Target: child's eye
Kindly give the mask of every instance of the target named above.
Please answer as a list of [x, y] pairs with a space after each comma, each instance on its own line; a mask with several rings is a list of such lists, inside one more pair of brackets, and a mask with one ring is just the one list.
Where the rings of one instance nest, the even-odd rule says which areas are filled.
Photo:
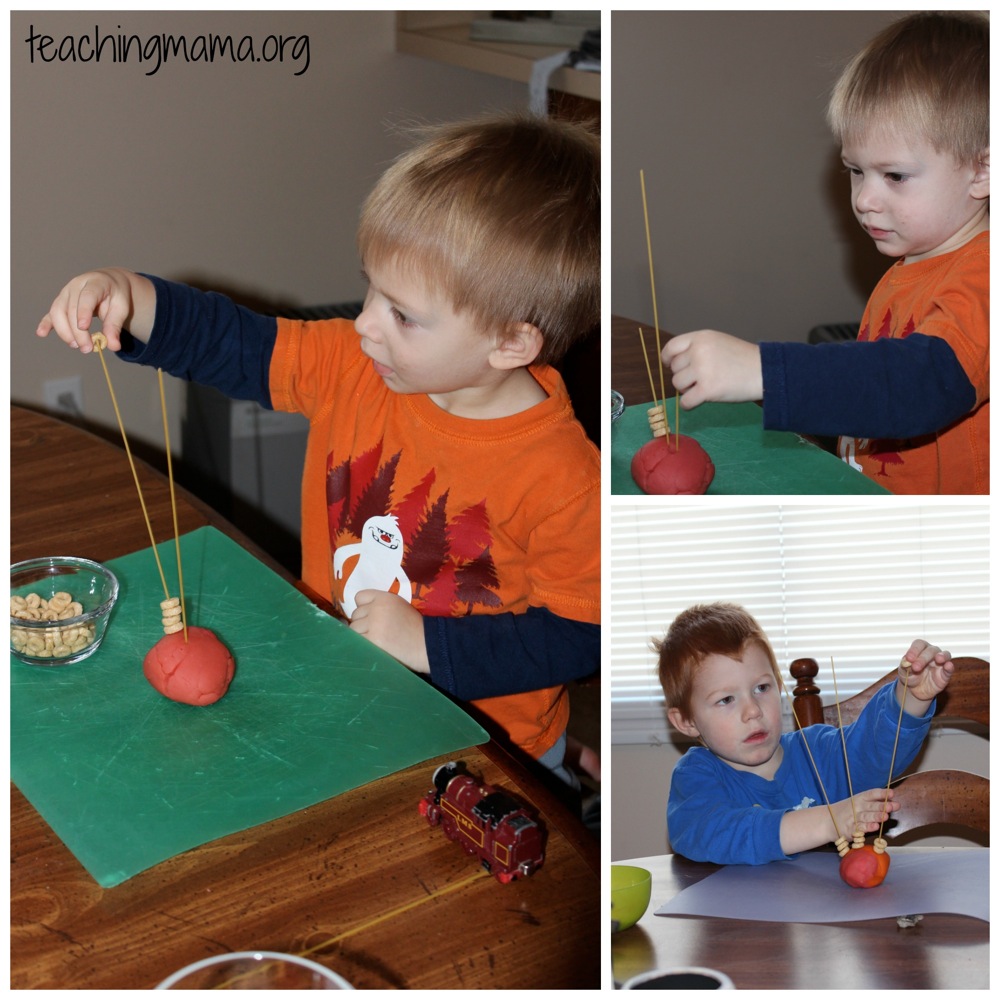
[[893, 172], [885, 174], [885, 177], [889, 182], [899, 184], [904, 183], [907, 179], [907, 175], [900, 173]]
[[410, 327], [415, 325], [413, 321], [409, 319], [399, 311], [399, 309], [393, 306], [391, 309], [391, 314], [400, 325], [406, 327]]
[[772, 685], [768, 682], [764, 682], [757, 686], [757, 691], [762, 694], [767, 692], [771, 689]]
[[733, 700], [733, 696], [725, 696], [717, 700], [716, 704], [722, 706], [730, 704]]

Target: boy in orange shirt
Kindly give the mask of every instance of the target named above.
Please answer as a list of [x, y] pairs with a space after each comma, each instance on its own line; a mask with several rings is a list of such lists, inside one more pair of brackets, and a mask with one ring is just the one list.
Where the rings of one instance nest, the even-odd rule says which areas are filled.
[[898, 258], [871, 295], [856, 342], [845, 344], [750, 343], [717, 331], [703, 330], [674, 337], [662, 351], [685, 410], [707, 401], [729, 402], [763, 400], [764, 427], [839, 438], [837, 451], [843, 460], [896, 493], [989, 493], [989, 21], [981, 13], [916, 13], [889, 26], [848, 65], [836, 87], [827, 114], [850, 176], [854, 214], [882, 253]]
[[498, 725], [512, 742], [573, 785], [563, 764], [569, 708], [565, 682], [597, 671], [600, 657], [600, 471], [598, 454], [574, 416], [564, 384], [552, 364], [599, 320], [600, 279], [599, 140], [582, 126], [517, 116], [492, 116], [433, 130], [385, 172], [363, 207], [357, 240], [369, 290], [359, 319], [304, 322], [258, 316], [220, 296], [116, 268], [89, 272], [64, 287], [37, 329], [85, 352], [91, 350], [90, 323], [99, 317], [110, 348], [122, 356], [311, 419], [302, 489], [302, 577], [310, 588], [339, 605], [355, 630]]

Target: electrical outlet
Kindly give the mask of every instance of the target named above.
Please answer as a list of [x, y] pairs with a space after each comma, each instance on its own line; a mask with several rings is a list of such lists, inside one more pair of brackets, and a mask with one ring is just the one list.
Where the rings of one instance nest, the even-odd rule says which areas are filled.
[[82, 381], [81, 376], [72, 376], [67, 378], [50, 380], [43, 382], [43, 396], [46, 407], [53, 412], [78, 417], [83, 417], [83, 404]]

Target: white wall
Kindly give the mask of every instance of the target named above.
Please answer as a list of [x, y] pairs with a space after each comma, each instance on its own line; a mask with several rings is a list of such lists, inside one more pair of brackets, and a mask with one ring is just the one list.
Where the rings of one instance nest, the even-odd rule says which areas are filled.
[[[527, 86], [394, 52], [395, 12], [100, 12], [48, 11], [11, 14], [11, 360], [13, 401], [41, 405], [43, 380], [82, 374], [86, 417], [113, 429], [114, 418], [99, 362], [34, 336], [35, 327], [64, 282], [81, 271], [102, 265], [120, 265], [292, 305], [312, 305], [359, 298], [363, 292], [353, 240], [360, 203], [379, 173], [405, 145], [389, 126], [412, 119], [445, 120], [493, 108], [527, 105]], [[93, 32], [96, 24], [102, 34], [136, 34], [144, 40], [162, 31], [193, 38], [208, 31], [262, 40], [270, 34], [310, 38], [310, 65], [296, 77], [304, 63], [167, 63], [150, 76], [139, 62], [29, 62], [28, 38], [31, 27], [56, 39]], [[119, 364], [111, 369], [130, 436], [158, 445], [163, 441], [158, 399], [150, 372]], [[179, 442], [182, 384], [168, 379], [172, 442]]]

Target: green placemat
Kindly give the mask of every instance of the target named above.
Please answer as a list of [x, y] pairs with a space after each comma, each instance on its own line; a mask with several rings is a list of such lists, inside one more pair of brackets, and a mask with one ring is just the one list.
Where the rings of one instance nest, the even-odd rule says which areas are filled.
[[[698, 440], [713, 461], [717, 472], [707, 494], [885, 494], [889, 492], [828, 452], [790, 432], [767, 431], [762, 428], [762, 409], [754, 403], [727, 404], [707, 403], [681, 414], [681, 432]], [[631, 460], [636, 451], [650, 439], [647, 411], [651, 404], [629, 406], [612, 426], [611, 493], [643, 495], [630, 474]], [[668, 417], [674, 427], [674, 403], [668, 399]]]
[[[146, 683], [141, 666], [144, 655], [162, 635], [159, 606], [164, 593], [150, 548], [108, 563], [121, 583], [121, 595], [102, 648], [87, 661], [61, 668], [30, 667], [11, 657], [11, 765], [13, 781], [99, 884], [112, 887], [167, 858], [217, 838], [293, 812], [429, 758], [485, 742], [488, 735], [460, 709], [421, 678], [326, 614], [229, 538], [209, 527], [182, 537], [182, 561], [190, 623], [211, 628], [235, 655], [236, 673], [228, 694], [213, 706], [192, 707], [167, 700]], [[173, 541], [159, 546], [168, 582], [177, 578]]]

